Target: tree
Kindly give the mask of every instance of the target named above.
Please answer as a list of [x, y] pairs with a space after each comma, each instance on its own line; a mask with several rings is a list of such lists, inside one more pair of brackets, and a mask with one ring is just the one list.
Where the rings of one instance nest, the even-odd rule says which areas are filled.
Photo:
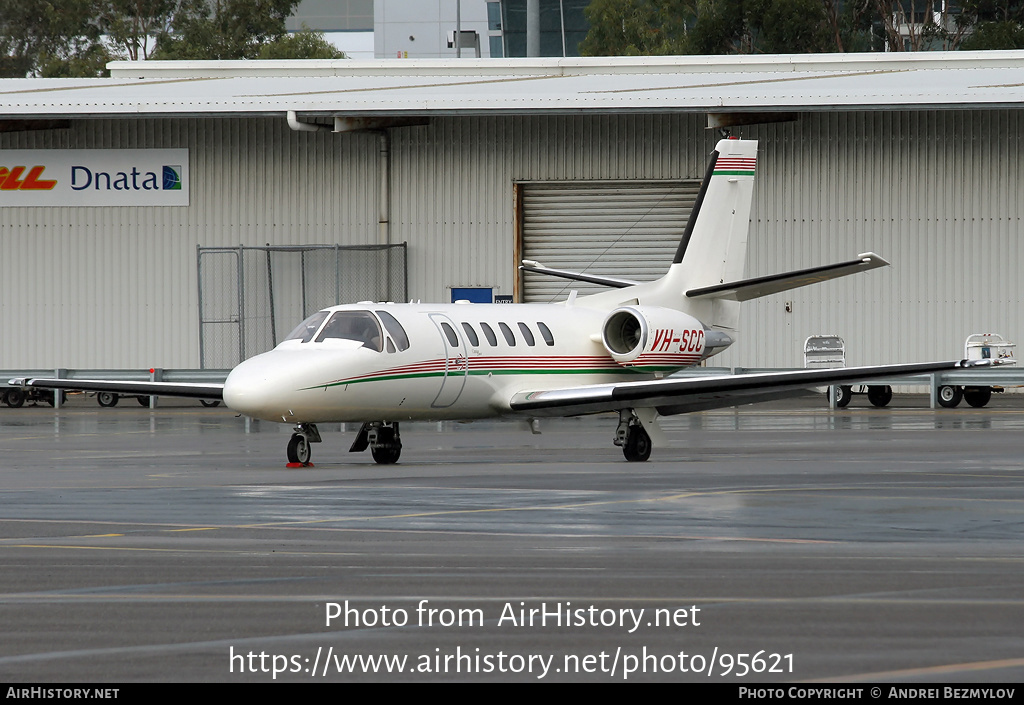
[[260, 49], [258, 59], [341, 59], [346, 58], [345, 54], [325, 39], [323, 34], [304, 27], [301, 31], [291, 34], [287, 34], [270, 43], [263, 45]]
[[969, 50], [1024, 49], [1024, 28], [1021, 23], [1013, 22], [1006, 22], [991, 21], [979, 23], [960, 45], [960, 49]]
[[959, 47], [968, 50], [1024, 49], [1024, 4], [1017, 0], [965, 0], [959, 19], [965, 25], [970, 25], [970, 31], [966, 33]]
[[849, 0], [842, 2], [835, 0], [822, 0], [824, 13], [833, 38], [835, 50], [841, 52], [855, 52], [870, 51], [876, 48], [874, 28], [873, 0]]
[[838, 12], [834, 24], [825, 9], [839, 0], [594, 0], [585, 11], [592, 27], [580, 48], [583, 55], [617, 55], [773, 53], [799, 53], [836, 51], [839, 20]]
[[706, 54], [722, 54], [751, 53], [753, 49], [753, 36], [747, 23], [743, 0], [699, 0], [697, 8], [697, 16], [690, 39], [689, 53]]
[[876, 6], [876, 15], [884, 32], [887, 48], [892, 51], [949, 50], [963, 49], [968, 50], [1024, 49], [1024, 4], [1017, 0], [963, 0], [956, 4], [939, 0], [873, 0]]
[[104, 0], [100, 4], [100, 21], [110, 44], [125, 55], [129, 59], [134, 61], [147, 59], [153, 53], [158, 37], [167, 35], [175, 23], [177, 15], [183, 4], [177, 0]]
[[745, 4], [747, 22], [756, 37], [756, 50], [767, 53], [807, 53], [832, 52], [838, 50], [822, 0], [754, 0]]
[[591, 29], [579, 47], [582, 56], [634, 55], [661, 55], [687, 53], [687, 23], [694, 19], [696, 9], [691, 0], [595, 0], [584, 10]]
[[28, 75], [48, 77], [104, 76], [107, 62], [119, 58], [142, 60], [149, 58], [184, 59], [326, 58], [343, 58], [343, 54], [327, 42], [321, 34], [305, 30], [293, 36], [286, 34], [285, 21], [300, 0], [32, 0], [0, 0], [0, 76], [23, 77]]
[[158, 36], [157, 48], [152, 57], [160, 59], [256, 59], [262, 46], [279, 40], [286, 35], [285, 21], [300, 0], [180, 0], [180, 6], [173, 19], [173, 26]]
[[97, 0], [38, 0], [32, 3], [16, 0], [0, 0], [0, 75], [9, 77], [82, 75], [87, 76], [102, 75], [105, 63], [113, 57], [102, 42], [102, 29], [97, 19]]

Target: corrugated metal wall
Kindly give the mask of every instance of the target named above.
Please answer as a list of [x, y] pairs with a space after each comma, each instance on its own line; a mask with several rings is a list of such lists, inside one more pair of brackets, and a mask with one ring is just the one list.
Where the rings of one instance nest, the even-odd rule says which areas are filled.
[[0, 208], [0, 288], [2, 319], [0, 367], [199, 367], [196, 246], [326, 243], [360, 244], [377, 242], [377, 137], [351, 134], [341, 141], [331, 134], [292, 132], [283, 119], [155, 119], [76, 121], [71, 129], [0, 134], [0, 149], [189, 147], [192, 181], [189, 207]]
[[[1024, 167], [1020, 159], [1022, 124], [1019, 111], [843, 113], [806, 116], [799, 122], [746, 131], [762, 140], [747, 272], [754, 275], [834, 261], [871, 249], [893, 262], [888, 268], [747, 303], [742, 315], [745, 340], [724, 359], [734, 365], [783, 366], [800, 364], [803, 339], [815, 333], [838, 333], [846, 339], [848, 365], [962, 357], [964, 338], [973, 332], [998, 332], [1023, 343], [1020, 233], [1024, 191]], [[792, 301], [792, 314], [785, 313], [785, 301]]]
[[[957, 357], [968, 333], [993, 331], [1021, 341], [1019, 232], [1024, 174], [1019, 158], [1022, 125], [1016, 111], [807, 114], [798, 122], [737, 129], [737, 135], [762, 139], [747, 272], [751, 276], [828, 263], [871, 249], [892, 260], [893, 267], [745, 304], [740, 341], [719, 364], [754, 366], [800, 366], [803, 339], [814, 333], [838, 333], [846, 338], [850, 365]], [[1, 367], [198, 366], [195, 246], [377, 242], [378, 137], [370, 134], [291, 133], [282, 117], [261, 119], [110, 120], [77, 122], [71, 130], [1, 134], [0, 148], [97, 148], [190, 147], [193, 204], [186, 208], [0, 208]], [[451, 286], [492, 286], [498, 294], [512, 294], [515, 269], [515, 182], [700, 178], [718, 135], [704, 129], [702, 115], [588, 116], [440, 118], [428, 125], [392, 131], [392, 242], [409, 241], [409, 292], [413, 298], [446, 301]]]
[[392, 239], [410, 242], [410, 292], [427, 300], [449, 301], [448, 286], [493, 286], [496, 294], [512, 294], [516, 262], [514, 182], [622, 180], [672, 180], [701, 178], [715, 139], [703, 129], [702, 116], [650, 115], [646, 116], [561, 116], [555, 117], [435, 118], [431, 126], [394, 131], [393, 145]]

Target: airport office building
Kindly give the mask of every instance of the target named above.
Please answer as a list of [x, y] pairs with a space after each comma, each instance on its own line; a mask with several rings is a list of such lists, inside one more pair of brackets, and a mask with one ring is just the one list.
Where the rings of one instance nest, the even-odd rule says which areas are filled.
[[1017, 342], [1024, 336], [1021, 225], [1024, 51], [956, 54], [296, 62], [150, 63], [117, 64], [110, 79], [0, 79], [0, 239], [3, 369], [226, 367], [279, 341], [310, 311], [337, 302], [364, 300], [558, 301], [591, 285], [523, 276], [516, 266], [523, 257], [552, 266], [642, 280], [658, 277], [668, 265], [720, 130], [707, 125], [728, 125], [732, 135], [760, 140], [747, 268], [751, 277], [841, 261], [871, 250], [893, 262], [886, 268], [745, 303], [738, 342], [716, 364], [751, 367], [802, 367], [802, 341], [811, 334], [843, 335], [849, 365], [956, 358], [970, 333], [998, 332]]

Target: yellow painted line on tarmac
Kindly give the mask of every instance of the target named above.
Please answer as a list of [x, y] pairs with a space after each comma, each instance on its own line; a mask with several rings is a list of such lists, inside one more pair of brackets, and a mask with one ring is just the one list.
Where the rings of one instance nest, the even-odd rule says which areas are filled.
[[1024, 658], [1007, 659], [949, 664], [938, 666], [848, 675], [835, 676], [823, 679], [818, 679], [804, 682], [842, 682], [875, 681], [906, 677], [948, 675], [977, 671], [993, 670], [1019, 667], [1024, 666]]
[[223, 529], [232, 527], [197, 527], [193, 528], [169, 529], [159, 530], [165, 532], [180, 532], [203, 531], [210, 531]]
[[87, 535], [82, 538], [96, 538], [117, 537], [122, 537], [126, 534], [119, 534], [113, 533], [115, 534], [109, 534]]

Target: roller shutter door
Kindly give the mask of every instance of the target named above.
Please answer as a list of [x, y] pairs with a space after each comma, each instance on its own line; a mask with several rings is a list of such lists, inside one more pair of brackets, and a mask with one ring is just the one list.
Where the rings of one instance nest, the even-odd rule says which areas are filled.
[[[673, 258], [700, 185], [699, 179], [672, 182], [533, 183], [522, 184], [522, 258], [537, 261], [549, 267], [642, 281], [654, 280], [666, 271]], [[607, 289], [599, 286], [524, 272], [523, 297], [524, 302], [550, 302], [564, 299], [572, 288], [582, 295]]]

